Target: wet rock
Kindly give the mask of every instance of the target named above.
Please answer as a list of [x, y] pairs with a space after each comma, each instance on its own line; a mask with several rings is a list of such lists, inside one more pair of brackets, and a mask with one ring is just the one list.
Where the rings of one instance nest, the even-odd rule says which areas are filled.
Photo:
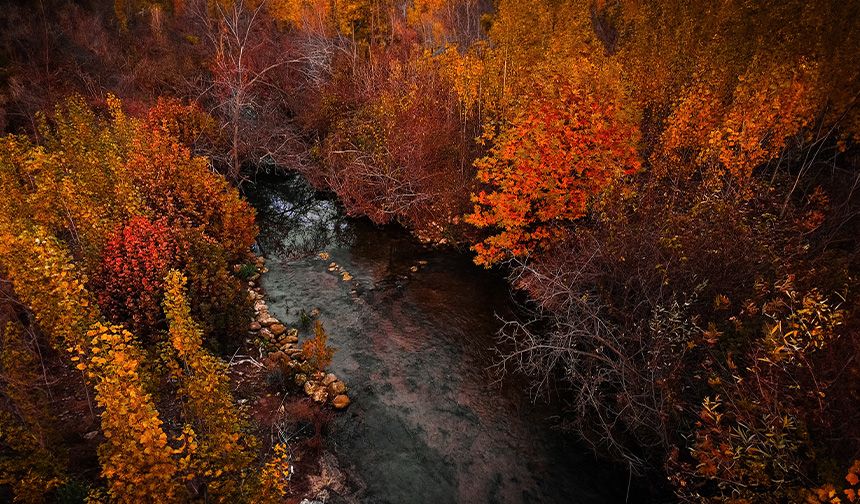
[[334, 381], [328, 385], [327, 390], [331, 395], [335, 396], [340, 395], [345, 393], [347, 388], [344, 382], [340, 381]]
[[313, 379], [316, 381], [322, 381], [325, 377], [325, 373], [321, 371], [314, 371], [312, 374]]
[[344, 409], [349, 406], [350, 400], [348, 396], [344, 394], [340, 394], [335, 397], [332, 401], [332, 405], [337, 409]]
[[327, 386], [336, 381], [337, 381], [337, 377], [333, 373], [329, 373], [324, 376], [324, 377], [322, 381], [323, 385]]
[[260, 323], [256, 321], [254, 321], [249, 324], [249, 330], [252, 331], [258, 331], [262, 329], [262, 327]]
[[309, 316], [313, 318], [317, 318], [320, 316], [320, 312], [321, 313], [319, 308], [315, 307], [310, 311]]
[[294, 334], [289, 334], [283, 339], [284, 343], [293, 344], [297, 343], [298, 341], [298, 336]]
[[265, 311], [267, 310], [266, 302], [261, 299], [257, 300], [254, 305], [254, 310], [258, 312]]
[[417, 272], [418, 272], [419, 269], [418, 266], [412, 266], [410, 269], [410, 271], [414, 273]]
[[319, 382], [309, 379], [304, 383], [303, 388], [304, 392], [309, 396], [313, 396], [316, 391], [321, 388]]
[[317, 387], [311, 395], [311, 397], [315, 402], [320, 403], [324, 403], [328, 398], [328, 394], [327, 390], [323, 387]]
[[270, 341], [274, 340], [274, 336], [269, 329], [265, 328], [264, 328], [259, 331], [260, 337], [266, 340]]
[[286, 327], [282, 324], [278, 323], [276, 323], [271, 325], [267, 328], [276, 336], [280, 336], [283, 335], [286, 331]]
[[324, 261], [329, 259], [330, 258], [330, 254], [327, 252], [320, 252], [318, 255], [319, 258]]

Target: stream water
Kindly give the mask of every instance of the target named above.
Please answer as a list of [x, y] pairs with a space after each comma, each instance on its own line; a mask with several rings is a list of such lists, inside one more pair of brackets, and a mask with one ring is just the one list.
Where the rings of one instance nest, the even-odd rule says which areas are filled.
[[513, 307], [504, 280], [473, 265], [467, 255], [424, 247], [399, 227], [376, 227], [366, 220], [346, 218], [334, 202], [318, 195], [296, 176], [257, 184], [249, 196], [257, 209], [261, 230], [259, 245], [268, 260], [269, 273], [263, 279], [272, 313], [289, 324], [299, 325], [303, 314], [318, 309], [336, 352], [331, 369], [350, 386], [351, 407], [336, 416], [325, 442], [349, 477], [344, 501], [376, 503], [592, 503], [625, 502], [627, 478], [595, 461], [582, 446], [552, 429], [544, 407], [535, 405], [516, 382], [497, 384], [488, 369], [494, 361], [494, 336], [500, 325], [497, 315], [509, 313]]

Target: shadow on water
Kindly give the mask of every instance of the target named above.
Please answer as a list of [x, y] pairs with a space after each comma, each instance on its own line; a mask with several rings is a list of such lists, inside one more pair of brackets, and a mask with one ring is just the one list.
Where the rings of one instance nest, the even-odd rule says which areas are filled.
[[[349, 475], [351, 489], [345, 500], [375, 503], [591, 503], [624, 502], [628, 478], [613, 467], [596, 462], [581, 445], [552, 430], [545, 411], [534, 405], [516, 383], [496, 384], [487, 369], [494, 362], [494, 335], [500, 326], [496, 314], [508, 314], [513, 307], [504, 280], [473, 265], [468, 257], [449, 251], [425, 248], [399, 227], [375, 227], [366, 220], [346, 218], [331, 200], [320, 197], [297, 176], [259, 183], [249, 197], [258, 210], [261, 250], [268, 256], [270, 272], [263, 279], [272, 313], [291, 324], [299, 326], [303, 313], [318, 307], [336, 351], [332, 370], [349, 384], [353, 405], [337, 416], [327, 443]], [[324, 261], [316, 255], [324, 251], [331, 255]], [[343, 270], [353, 278], [344, 281]]]

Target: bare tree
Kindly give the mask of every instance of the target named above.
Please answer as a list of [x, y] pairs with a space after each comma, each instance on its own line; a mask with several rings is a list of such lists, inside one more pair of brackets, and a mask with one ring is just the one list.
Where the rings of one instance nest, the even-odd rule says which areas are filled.
[[535, 266], [526, 261], [514, 260], [512, 281], [516, 284], [540, 284], [540, 302], [525, 308], [525, 315], [516, 320], [507, 320], [500, 331], [501, 355], [497, 366], [500, 373], [517, 372], [530, 377], [534, 396], [545, 396], [557, 390], [567, 402], [572, 414], [566, 416], [562, 426], [577, 433], [599, 453], [607, 453], [625, 462], [633, 474], [642, 474], [650, 465], [652, 455], [668, 451], [673, 440], [669, 420], [678, 404], [671, 395], [672, 385], [683, 373], [687, 346], [692, 334], [701, 331], [691, 320], [689, 309], [696, 297], [657, 304], [648, 322], [640, 327], [632, 327], [615, 322], [598, 295], [589, 285], [594, 280], [592, 260], [599, 252], [599, 244], [594, 244], [593, 253], [573, 268], [568, 265], [556, 268]]
[[265, 14], [266, 2], [251, 4], [238, 0], [227, 7], [216, 1], [213, 14], [207, 10], [206, 1], [195, 4], [195, 16], [205, 28], [208, 41], [214, 53], [210, 81], [205, 83], [198, 96], [198, 101], [219, 121], [221, 138], [226, 145], [222, 153], [213, 156], [225, 166], [230, 179], [238, 183], [242, 180], [244, 166], [249, 165], [256, 169], [265, 166], [283, 166], [299, 156], [301, 152], [290, 118], [287, 81], [291, 64], [299, 63], [302, 59], [290, 59], [287, 41], [276, 28], [272, 19]]

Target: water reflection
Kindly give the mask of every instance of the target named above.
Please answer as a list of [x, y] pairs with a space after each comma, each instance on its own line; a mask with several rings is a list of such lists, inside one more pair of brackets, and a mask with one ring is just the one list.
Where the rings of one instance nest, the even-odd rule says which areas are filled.
[[259, 247], [265, 255], [273, 255], [285, 260], [294, 260], [313, 255], [318, 251], [331, 246], [347, 247], [355, 240], [344, 217], [333, 200], [323, 197], [301, 177], [297, 174], [290, 174], [277, 179], [264, 179], [249, 191], [248, 195], [258, 214], [258, 222], [262, 223], [258, 243]]

